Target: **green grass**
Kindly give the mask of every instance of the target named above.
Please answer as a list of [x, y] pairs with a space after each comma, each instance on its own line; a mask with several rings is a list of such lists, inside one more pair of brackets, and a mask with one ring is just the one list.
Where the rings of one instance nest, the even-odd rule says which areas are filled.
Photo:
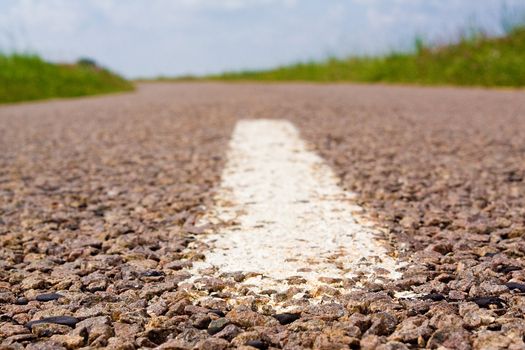
[[440, 47], [426, 47], [418, 40], [415, 52], [409, 53], [392, 53], [382, 57], [353, 57], [345, 59], [330, 59], [323, 62], [309, 62], [280, 67], [273, 70], [232, 72], [206, 77], [208, 79], [234, 81], [302, 81], [325, 82], [380, 82], [437, 85], [503, 86], [516, 87], [525, 86], [525, 27], [512, 29], [505, 37], [491, 38], [480, 35], [462, 39], [458, 43]]
[[35, 55], [17, 54], [0, 54], [0, 103], [5, 103], [61, 97], [74, 97], [132, 90], [133, 86], [130, 82], [104, 68], [99, 67], [86, 60], [76, 64], [56, 64], [47, 62]]

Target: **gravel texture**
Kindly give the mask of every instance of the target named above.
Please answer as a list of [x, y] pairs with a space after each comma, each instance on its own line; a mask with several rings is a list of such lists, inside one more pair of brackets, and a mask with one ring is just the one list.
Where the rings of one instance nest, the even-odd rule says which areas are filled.
[[[148, 84], [131, 94], [0, 107], [0, 348], [55, 349], [97, 348], [222, 349], [230, 348], [403, 349], [425, 348], [458, 349], [524, 349], [525, 266], [525, 94], [520, 91], [492, 91], [465, 89], [335, 85]], [[389, 250], [408, 263], [401, 279], [354, 290], [351, 281], [329, 281], [315, 292], [322, 302], [314, 305], [292, 280], [286, 293], [249, 293], [241, 284], [246, 277], [242, 272], [216, 277], [202, 277], [190, 283], [189, 267], [203, 255], [188, 245], [197, 245], [205, 229], [197, 220], [210, 206], [220, 179], [226, 146], [237, 118], [286, 118], [297, 124], [303, 136], [336, 171], [344, 188], [356, 192], [365, 217], [381, 228], [390, 243]], [[272, 299], [290, 300], [301, 294], [296, 310], [278, 315], [267, 303]], [[402, 298], [403, 292], [417, 293], [418, 297]]]

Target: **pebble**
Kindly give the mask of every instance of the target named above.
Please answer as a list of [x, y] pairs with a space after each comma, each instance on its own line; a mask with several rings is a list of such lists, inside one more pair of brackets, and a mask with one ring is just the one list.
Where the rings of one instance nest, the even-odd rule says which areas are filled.
[[47, 302], [57, 300], [63, 297], [63, 295], [56, 293], [45, 293], [47, 294], [43, 294], [37, 295], [35, 299], [40, 302]]
[[277, 314], [273, 316], [274, 318], [278, 320], [281, 325], [286, 325], [291, 323], [299, 319], [300, 318], [300, 314], [287, 313], [283, 313], [281, 314]]
[[443, 294], [435, 293], [431, 293], [422, 297], [423, 301], [424, 300], [441, 301], [446, 299], [446, 298]]
[[472, 301], [478, 305], [479, 306], [484, 308], [488, 308], [492, 305], [494, 305], [500, 308], [503, 308], [506, 304], [504, 300], [498, 297], [490, 296], [486, 296], [484, 297], [475, 297], [467, 299], [468, 301]]
[[251, 340], [247, 342], [246, 342], [245, 346], [246, 345], [256, 348], [256, 349], [265, 350], [269, 348], [269, 345], [266, 343], [260, 340]]
[[46, 317], [39, 320], [32, 321], [28, 322], [25, 326], [29, 329], [30, 329], [35, 325], [39, 324], [48, 323], [63, 325], [71, 327], [75, 327], [75, 326], [80, 320], [74, 317], [68, 316], [54, 316], [50, 317]]
[[229, 320], [225, 318], [218, 318], [220, 319], [213, 320], [209, 323], [208, 328], [208, 333], [211, 335], [218, 333], [223, 330], [226, 326], [230, 324]]
[[15, 302], [16, 305], [27, 305], [29, 302], [30, 301], [26, 298], [24, 297], [20, 297], [16, 299]]
[[144, 272], [141, 274], [145, 277], [158, 277], [165, 276], [165, 273], [163, 271], [155, 270], [148, 270]]
[[192, 266], [192, 262], [190, 261], [183, 261], [177, 260], [179, 261], [174, 261], [169, 263], [164, 266], [165, 269], [175, 270], [176, 271], [181, 270], [185, 268], [191, 268]]
[[243, 332], [241, 328], [235, 325], [231, 324], [229, 324], [222, 330], [214, 335], [216, 337], [222, 338], [227, 340], [230, 341], [236, 337]]
[[222, 310], [216, 309], [210, 309], [208, 312], [215, 314], [220, 317], [224, 317], [225, 315], [225, 314]]
[[249, 308], [243, 305], [242, 305], [235, 308], [228, 313], [226, 317], [230, 322], [244, 328], [248, 328], [258, 326], [272, 326], [278, 323], [275, 319], [257, 312], [253, 311]]
[[209, 315], [205, 314], [194, 314], [190, 316], [190, 321], [192, 322], [192, 326], [198, 329], [206, 329], [208, 328], [211, 321], [211, 319]]
[[510, 282], [505, 284], [506, 288], [507, 286], [512, 292], [512, 290], [516, 291], [516, 290], [522, 293], [525, 293], [525, 284], [519, 283]]
[[71, 331], [70, 326], [60, 324], [52, 323], [43, 323], [33, 324], [31, 328], [31, 332], [39, 337], [49, 337], [53, 335], [62, 335], [67, 333]]
[[523, 269], [522, 268], [517, 266], [509, 265], [504, 265], [496, 267], [498, 268], [495, 270], [500, 273], [507, 273], [515, 271], [519, 271]]
[[9, 292], [0, 292], [0, 304], [9, 304], [14, 303], [16, 299], [15, 298], [14, 294]]
[[377, 336], [385, 336], [389, 335], [394, 331], [396, 327], [398, 322], [397, 318], [393, 315], [389, 313], [385, 312], [380, 312], [372, 315], [371, 320], [372, 324], [365, 334], [379, 335]]

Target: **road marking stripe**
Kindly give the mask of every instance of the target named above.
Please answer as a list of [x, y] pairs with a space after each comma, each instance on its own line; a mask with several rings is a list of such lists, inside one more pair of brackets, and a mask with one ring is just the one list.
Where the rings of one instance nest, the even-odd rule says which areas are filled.
[[397, 278], [396, 261], [387, 255], [387, 251], [377, 240], [377, 230], [358, 222], [355, 214], [363, 209], [351, 203], [355, 195], [339, 188], [337, 178], [329, 166], [302, 141], [296, 128], [286, 120], [239, 120], [233, 133], [220, 188], [215, 199], [217, 204], [210, 212], [207, 219], [212, 222], [228, 222], [232, 223], [205, 237], [203, 241], [211, 247], [203, 263], [196, 264], [194, 268], [216, 267], [220, 273], [243, 271], [263, 274], [249, 281], [262, 289], [269, 288], [281, 290], [289, 287], [287, 280], [295, 276], [301, 276], [309, 287], [317, 286], [328, 278], [351, 278], [355, 281], [357, 276], [367, 276], [373, 278]]

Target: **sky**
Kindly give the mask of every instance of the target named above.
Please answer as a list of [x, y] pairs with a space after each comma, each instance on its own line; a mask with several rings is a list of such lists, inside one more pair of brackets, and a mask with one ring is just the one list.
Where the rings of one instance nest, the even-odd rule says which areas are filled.
[[73, 61], [80, 57], [88, 57], [130, 78], [193, 74], [197, 75], [244, 69], [262, 69], [295, 62], [337, 56], [374, 54], [410, 47], [417, 35], [434, 42], [445, 42], [474, 26], [482, 27], [492, 34], [501, 33], [503, 2], [515, 14], [517, 8], [523, 8], [524, 0], [234, 0], [0, 0], [0, 51], [33, 51], [52, 61]]

